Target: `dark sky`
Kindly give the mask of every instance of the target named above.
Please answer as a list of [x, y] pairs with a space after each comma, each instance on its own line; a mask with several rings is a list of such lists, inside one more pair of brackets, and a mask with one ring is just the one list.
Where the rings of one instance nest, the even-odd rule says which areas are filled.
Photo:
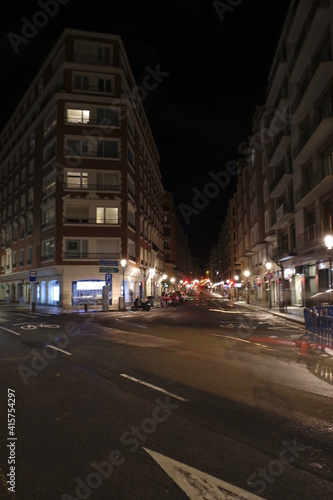
[[[202, 192], [212, 180], [209, 173], [225, 170], [227, 163], [239, 159], [238, 147], [251, 133], [253, 116], [256, 106], [264, 103], [268, 74], [289, 1], [283, 0], [221, 0], [219, 14], [215, 2], [200, 0], [171, 1], [155, 0], [104, 2], [97, 0], [85, 3], [74, 0], [61, 0], [63, 5], [57, 4], [58, 12], [43, 18], [36, 15], [49, 0], [39, 0], [35, 2], [8, 2], [1, 17], [0, 36], [2, 91], [3, 99], [0, 118], [0, 128], [4, 126], [33, 77], [64, 28], [82, 29], [117, 34], [122, 38], [137, 85], [141, 85], [148, 68], [156, 69], [157, 65], [164, 75], [156, 89], [148, 91], [143, 102], [161, 158], [160, 168], [165, 189], [172, 192], [182, 225], [188, 237], [193, 255], [199, 259], [208, 257], [211, 244], [216, 243], [230, 197], [235, 192], [236, 178], [217, 193], [199, 210], [193, 206], [194, 193]], [[30, 21], [38, 20], [45, 26], [37, 27], [35, 34], [19, 45], [16, 54], [8, 37], [9, 32], [21, 37], [26, 19]], [[222, 4], [230, 7], [223, 12]], [[54, 10], [55, 0], [50, 0]]]

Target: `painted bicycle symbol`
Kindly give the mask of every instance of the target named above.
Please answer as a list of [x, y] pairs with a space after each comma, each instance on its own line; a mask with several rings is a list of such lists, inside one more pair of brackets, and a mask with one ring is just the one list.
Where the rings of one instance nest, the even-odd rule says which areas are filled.
[[35, 324], [29, 324], [23, 325], [20, 327], [21, 329], [30, 330], [34, 330], [38, 328], [47, 328], [51, 329], [60, 328], [60, 325], [52, 324], [37, 323]]
[[256, 326], [248, 324], [240, 324], [231, 323], [227, 324], [220, 324], [220, 327], [223, 328], [233, 329], [234, 328], [241, 329], [252, 330], [256, 329]]

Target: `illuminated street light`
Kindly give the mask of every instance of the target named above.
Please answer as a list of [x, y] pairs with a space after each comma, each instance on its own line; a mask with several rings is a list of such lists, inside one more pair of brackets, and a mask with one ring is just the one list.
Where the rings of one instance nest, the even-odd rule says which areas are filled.
[[122, 295], [123, 299], [123, 306], [125, 309], [125, 288], [124, 271], [125, 267], [127, 263], [126, 259], [122, 259], [121, 261], [121, 265], [123, 269], [123, 291]]

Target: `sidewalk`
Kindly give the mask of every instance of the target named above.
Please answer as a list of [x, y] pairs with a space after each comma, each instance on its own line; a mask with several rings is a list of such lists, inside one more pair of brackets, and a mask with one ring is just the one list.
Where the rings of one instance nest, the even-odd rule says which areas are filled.
[[270, 309], [266, 307], [260, 306], [256, 304], [248, 304], [244, 301], [237, 301], [236, 303], [252, 309], [264, 311], [273, 315], [278, 316], [285, 319], [289, 321], [295, 322], [299, 324], [305, 325], [304, 311], [304, 307], [290, 306], [287, 307], [287, 312], [280, 312], [278, 307], [273, 307]]

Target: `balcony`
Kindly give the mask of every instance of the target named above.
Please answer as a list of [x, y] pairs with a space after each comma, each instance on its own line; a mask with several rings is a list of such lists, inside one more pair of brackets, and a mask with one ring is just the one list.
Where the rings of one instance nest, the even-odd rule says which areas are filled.
[[291, 164], [284, 165], [278, 170], [274, 179], [270, 185], [270, 198], [279, 198], [287, 188], [290, 182], [293, 178], [292, 168]]
[[109, 253], [98, 253], [78, 252], [65, 252], [62, 257], [67, 260], [69, 259], [74, 260], [78, 259], [83, 260], [92, 260], [97, 261], [101, 259], [105, 259], [120, 260], [121, 258], [120, 254], [118, 253], [111, 254]]
[[326, 248], [324, 242], [324, 238], [328, 233], [332, 233], [333, 223], [331, 215], [317, 223], [308, 227], [301, 233], [296, 236], [296, 245], [297, 251], [302, 253], [310, 251], [316, 247], [320, 246], [320, 248]]
[[321, 196], [333, 190], [333, 166], [325, 164], [322, 164], [319, 170], [314, 174], [296, 190], [295, 195], [296, 206], [297, 210], [306, 207]]
[[313, 56], [317, 47], [317, 42], [328, 27], [330, 22], [329, 7], [329, 1], [322, 1], [320, 7], [317, 7], [317, 2], [315, 2], [304, 24], [295, 47], [294, 53], [290, 61], [288, 66], [290, 78], [289, 79], [290, 83], [297, 83], [300, 79], [306, 68], [308, 62]]
[[293, 114], [292, 123], [300, 123], [304, 120], [310, 109], [312, 104], [317, 101], [333, 76], [333, 62], [331, 56], [328, 54], [323, 56], [324, 60], [317, 63], [312, 64], [309, 69], [306, 77], [291, 107], [292, 113]]
[[273, 137], [269, 153], [268, 154], [268, 161], [269, 159], [268, 166], [273, 167], [278, 165], [284, 157], [286, 149], [290, 142], [290, 125], [288, 124]]
[[271, 229], [275, 229], [274, 230], [282, 228], [294, 215], [294, 208], [293, 204], [287, 201], [286, 201], [278, 207], [275, 214], [274, 213], [271, 219]]
[[113, 159], [117, 160], [121, 158], [121, 154], [117, 152], [108, 151], [94, 150], [87, 150], [84, 148], [74, 150], [74, 149], [70, 148], [66, 148], [64, 152], [65, 156], [75, 157], [88, 158], [102, 158]]
[[88, 218], [70, 217], [66, 217], [62, 220], [64, 224], [88, 224], [102, 226], [108, 225], [119, 226], [122, 222], [118, 219], [103, 219], [101, 220], [96, 218]]
[[64, 190], [79, 191], [77, 190], [83, 191], [87, 191], [108, 192], [115, 192], [119, 193], [121, 190], [121, 185], [114, 185], [88, 184], [75, 184], [71, 182], [65, 182], [63, 186]]
[[114, 59], [110, 56], [101, 58], [98, 54], [94, 55], [85, 53], [81, 53], [78, 52], [74, 53], [74, 62], [86, 64], [96, 65], [103, 66], [114, 67]]
[[290, 259], [294, 257], [296, 254], [290, 247], [292, 245], [290, 245], [288, 240], [284, 241], [282, 241], [278, 246], [273, 248], [272, 255], [273, 259], [277, 261], [285, 261]]

